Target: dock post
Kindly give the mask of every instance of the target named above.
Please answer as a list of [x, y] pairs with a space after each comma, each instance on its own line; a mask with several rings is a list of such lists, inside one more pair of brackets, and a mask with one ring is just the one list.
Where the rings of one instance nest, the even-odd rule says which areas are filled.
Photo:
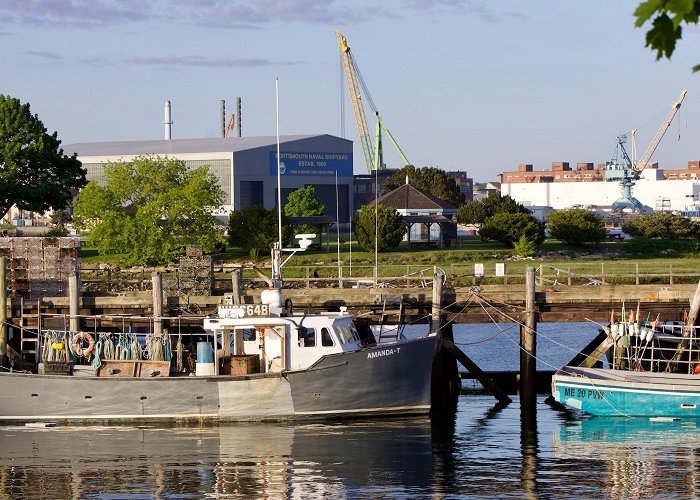
[[525, 321], [520, 330], [520, 346], [521, 398], [526, 395], [528, 399], [535, 396], [536, 371], [536, 328], [535, 269], [529, 265], [526, 269]]
[[4, 368], [8, 366], [7, 359], [7, 343], [8, 339], [7, 316], [7, 257], [3, 256], [0, 259], [0, 368]]
[[433, 275], [432, 302], [431, 326], [430, 331], [435, 332], [440, 329], [440, 324], [442, 304], [442, 288], [444, 275], [435, 270]]
[[232, 285], [233, 303], [238, 306], [241, 302], [240, 289], [241, 270], [237, 269], [232, 272]]
[[80, 330], [79, 307], [80, 295], [78, 285], [78, 276], [76, 271], [72, 271], [69, 276], [68, 281], [69, 305], [69, 330], [74, 333], [78, 332]]
[[155, 271], [152, 275], [153, 309], [153, 316], [154, 326], [153, 333], [159, 336], [162, 335], [163, 330], [162, 315], [163, 304], [162, 287], [162, 276], [159, 271]]

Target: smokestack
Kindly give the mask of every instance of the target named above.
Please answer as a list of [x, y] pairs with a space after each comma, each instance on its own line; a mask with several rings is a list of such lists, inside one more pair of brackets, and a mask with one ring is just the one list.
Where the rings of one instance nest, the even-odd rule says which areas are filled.
[[225, 104], [225, 100], [221, 100], [220, 103], [220, 113], [221, 137], [225, 139], [226, 133], [226, 117]]
[[236, 110], [238, 120], [237, 125], [237, 136], [241, 138], [241, 124], [242, 120], [241, 109], [241, 97], [237, 97], [237, 112]]
[[164, 136], [165, 140], [171, 140], [171, 125], [173, 124], [171, 116], [171, 102], [169, 101], [165, 101], [164, 110]]

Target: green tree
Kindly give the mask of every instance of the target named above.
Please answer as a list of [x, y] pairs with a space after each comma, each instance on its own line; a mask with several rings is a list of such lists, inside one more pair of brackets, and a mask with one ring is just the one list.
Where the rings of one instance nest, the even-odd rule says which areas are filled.
[[[306, 186], [308, 187], [298, 189], [294, 191], [288, 196], [287, 201], [284, 207], [284, 214], [289, 217], [298, 216], [323, 216], [326, 212], [326, 207], [315, 195], [315, 190], [313, 186]], [[319, 232], [313, 225], [306, 224], [297, 227], [295, 231], [296, 234]]]
[[434, 167], [429, 167], [417, 168], [412, 165], [407, 165], [386, 180], [384, 186], [385, 191], [391, 191], [405, 184], [407, 175], [411, 186], [415, 187], [455, 206], [462, 204], [464, 200], [459, 188], [451, 175], [441, 169]]
[[74, 191], [82, 188], [87, 184], [86, 173], [76, 155], [70, 156], [64, 155], [56, 132], [49, 134], [37, 115], [32, 115], [29, 104], [21, 104], [19, 100], [5, 95], [0, 96], [0, 217], [4, 216], [14, 204], [21, 209], [39, 212], [44, 212], [50, 209], [63, 209], [70, 204]]
[[544, 241], [544, 224], [530, 214], [500, 212], [487, 220], [482, 226], [480, 232], [483, 238], [498, 241], [509, 247], [513, 247], [523, 236], [528, 240], [538, 245]]
[[[682, 24], [697, 24], [700, 13], [700, 0], [646, 0], [638, 5], [634, 13], [636, 27], [640, 28], [651, 21], [651, 26], [646, 34], [646, 46], [656, 51], [656, 61], [664, 57], [670, 59], [676, 47], [676, 42], [682, 38], [683, 34]], [[693, 71], [700, 71], [700, 64], [693, 66]]]
[[490, 218], [499, 213], [514, 213], [530, 214], [530, 211], [521, 204], [508, 195], [502, 195], [499, 193], [494, 193], [481, 200], [485, 213], [486, 219]]
[[685, 217], [667, 212], [661, 212], [650, 215], [643, 215], [629, 219], [622, 228], [631, 235], [642, 236], [648, 238], [659, 238], [671, 240], [690, 238], [696, 238], [700, 233], [700, 226], [696, 223]]
[[182, 160], [153, 156], [140, 156], [129, 162], [110, 163], [105, 168], [106, 184], [103, 188], [92, 181], [79, 193], [75, 202], [74, 219], [77, 228], [89, 231], [89, 242], [97, 247], [100, 254], [122, 254], [122, 263], [126, 265], [154, 264], [171, 262], [181, 256], [185, 246], [195, 244], [201, 246], [206, 253], [212, 251], [217, 243], [224, 242], [219, 226], [211, 211], [223, 204], [224, 194], [218, 185], [216, 177], [210, 173], [207, 166], [189, 170]]
[[377, 226], [377, 252], [383, 251], [384, 249], [397, 247], [401, 242], [406, 232], [406, 228], [401, 216], [393, 207], [389, 207], [378, 204], [375, 218], [375, 206], [366, 205], [356, 213], [354, 224], [354, 231], [358, 241], [359, 245], [369, 252], [375, 252], [375, 219]]
[[[278, 213], [276, 209], [268, 210], [262, 206], [256, 205], [232, 212], [229, 217], [229, 244], [240, 248], [249, 253], [252, 258], [256, 260], [258, 256], [268, 254], [279, 238], [278, 221]], [[287, 241], [291, 235], [291, 227], [288, 222], [288, 218], [283, 213], [282, 217], [283, 235], [283, 241]]]
[[472, 201], [458, 207], [455, 217], [456, 221], [460, 224], [475, 225], [480, 226], [487, 219], [486, 210], [482, 202], [478, 201]]
[[516, 254], [525, 257], [531, 257], [535, 255], [537, 250], [537, 244], [533, 241], [529, 240], [523, 233], [518, 241], [514, 243], [513, 247]]
[[555, 238], [569, 245], [579, 245], [590, 242], [593, 243], [598, 243], [604, 240], [606, 236], [605, 225], [603, 218], [593, 212], [577, 209], [570, 209], [552, 212], [549, 216], [548, 225], [551, 235]]

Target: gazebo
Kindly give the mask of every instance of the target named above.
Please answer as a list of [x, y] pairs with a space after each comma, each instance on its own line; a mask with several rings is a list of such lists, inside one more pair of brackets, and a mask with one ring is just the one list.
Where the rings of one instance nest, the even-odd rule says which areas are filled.
[[[436, 247], [440, 248], [449, 247], [452, 240], [456, 238], [456, 223], [451, 219], [456, 213], [456, 207], [406, 183], [398, 188], [381, 196], [376, 200], [378, 204], [395, 208], [402, 218], [407, 228], [407, 239], [409, 248], [419, 246]], [[374, 199], [369, 205], [374, 206]]]

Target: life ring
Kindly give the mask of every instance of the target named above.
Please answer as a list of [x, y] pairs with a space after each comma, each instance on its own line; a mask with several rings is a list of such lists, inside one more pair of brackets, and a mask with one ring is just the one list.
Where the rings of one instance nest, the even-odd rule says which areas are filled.
[[[93, 337], [87, 332], [79, 332], [73, 336], [72, 342], [72, 346], [73, 350], [77, 356], [83, 357], [87, 357], [94, 351], [95, 347], [95, 342]], [[88, 345], [84, 348], [83, 340], [87, 341]]]

